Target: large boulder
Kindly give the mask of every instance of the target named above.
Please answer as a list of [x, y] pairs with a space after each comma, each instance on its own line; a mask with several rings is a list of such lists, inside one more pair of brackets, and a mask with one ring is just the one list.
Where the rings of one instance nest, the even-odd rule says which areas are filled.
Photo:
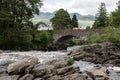
[[[34, 65], [38, 63], [38, 58], [30, 58], [26, 59], [13, 63], [8, 66], [7, 71], [9, 74], [17, 74], [21, 72], [21, 73], [25, 73], [25, 69], [31, 66], [34, 67]], [[31, 69], [27, 69], [30, 70], [26, 72], [28, 72], [33, 68], [29, 68]]]
[[34, 76], [30, 74], [27, 74], [25, 75], [18, 80], [33, 80], [34, 78]]
[[79, 71], [79, 67], [68, 66], [66, 67], [62, 67], [64, 68], [57, 69], [57, 74], [60, 75], [67, 75], [75, 73], [78, 73]]
[[13, 75], [11, 76], [4, 76], [0, 77], [0, 80], [18, 80], [19, 76], [20, 75]]
[[15, 62], [15, 61], [3, 59], [1, 59], [0, 62], [0, 73], [7, 71], [7, 69], [8, 65], [14, 62]]
[[[78, 73], [75, 73], [64, 77], [63, 80], [90, 80], [90, 79], [89, 79], [87, 77], [81, 74]], [[91, 79], [91, 80], [93, 80]]]
[[87, 72], [86, 72], [88, 76], [92, 78], [94, 80], [112, 80], [110, 79], [108, 73], [109, 75], [108, 69], [104, 67], [98, 67], [100, 68], [96, 68], [91, 70]]
[[62, 77], [58, 75], [55, 75], [51, 77], [46, 80], [64, 80], [63, 77]]
[[40, 77], [47, 76], [48, 77], [52, 75], [52, 74], [56, 74], [56, 71], [53, 65], [46, 65], [42, 64], [39, 64], [35, 65], [31, 72], [35, 77]]
[[46, 79], [40, 78], [36, 78], [33, 80], [44, 80]]
[[52, 65], [56, 68], [60, 68], [68, 66], [68, 59], [70, 58], [66, 57], [61, 57], [59, 58], [48, 62], [45, 64]]
[[68, 55], [73, 57], [74, 59], [78, 61], [81, 60], [92, 62], [96, 63], [97, 64], [113, 64], [117, 66], [119, 66], [120, 64], [120, 47], [117, 46], [113, 43], [107, 42], [103, 42], [105, 43], [96, 43], [87, 45], [83, 45], [71, 51]]

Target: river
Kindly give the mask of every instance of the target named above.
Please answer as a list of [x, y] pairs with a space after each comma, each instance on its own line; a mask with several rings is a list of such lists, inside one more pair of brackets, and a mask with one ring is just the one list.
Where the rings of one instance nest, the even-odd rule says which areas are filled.
[[[60, 57], [67, 56], [67, 51], [52, 51], [48, 52], [38, 51], [32, 51], [18, 52], [20, 51], [16, 52], [15, 51], [7, 52], [6, 51], [0, 54], [0, 71], [4, 71], [7, 67], [5, 65], [11, 62], [11, 63], [17, 61], [30, 57], [36, 57], [40, 60], [38, 61], [43, 64], [49, 61], [56, 59]], [[85, 72], [83, 71], [88, 71], [92, 69], [93, 69], [96, 64], [90, 63], [91, 62], [79, 61], [80, 62], [76, 61], [75, 62], [73, 65], [75, 65], [79, 66], [80, 70], [80, 71]], [[99, 64], [100, 66], [104, 66], [108, 68], [110, 72], [110, 74], [112, 78], [112, 80], [120, 80], [120, 74], [115, 72], [116, 71], [113, 71], [111, 67], [113, 66], [108, 64], [105, 65]], [[75, 49], [75, 46], [74, 48], [72, 47], [67, 50]]]

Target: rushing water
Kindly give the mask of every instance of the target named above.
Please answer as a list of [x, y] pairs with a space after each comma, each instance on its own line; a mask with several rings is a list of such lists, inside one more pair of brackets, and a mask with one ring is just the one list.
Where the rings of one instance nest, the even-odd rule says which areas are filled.
[[51, 60], [55, 59], [59, 57], [63, 57], [61, 56], [66, 55], [67, 52], [59, 51], [43, 52], [41, 51], [28, 51], [24, 52], [12, 52], [4, 53], [0, 54], [0, 61], [9, 61], [7, 60], [12, 61], [17, 61], [30, 57], [37, 57], [38, 58], [40, 63], [44, 63]]
[[[44, 63], [49, 61], [52, 60], [57, 59], [59, 57], [67, 56], [67, 51], [62, 52], [64, 51], [53, 51], [49, 52], [35, 51], [27, 51], [25, 52], [4, 52], [0, 54], [0, 71], [4, 71], [7, 67], [6, 64], [21, 60], [29, 57], [36, 57], [38, 58], [40, 63]], [[80, 70], [80, 71], [85, 72], [83, 71], [88, 71], [95, 68], [94, 67], [95, 65], [97, 65], [89, 62], [81, 61], [77, 62], [76, 60], [74, 64], [75, 65], [79, 66]], [[120, 74], [115, 72], [116, 71], [112, 70], [112, 65], [100, 65], [106, 67], [109, 69], [112, 80], [120, 80]], [[72, 47], [68, 49], [69, 51], [73, 49], [78, 48], [78, 46], [76, 47]]]

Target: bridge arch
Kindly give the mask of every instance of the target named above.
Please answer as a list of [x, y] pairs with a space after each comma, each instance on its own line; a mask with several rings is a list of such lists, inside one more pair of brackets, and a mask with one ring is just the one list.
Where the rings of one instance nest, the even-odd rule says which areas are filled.
[[90, 37], [95, 34], [100, 35], [104, 33], [105, 32], [101, 29], [97, 29], [83, 30], [77, 30], [68, 29], [64, 30], [55, 30], [53, 36], [54, 41], [53, 42], [55, 43], [64, 42], [64, 41], [74, 37], [81, 40], [86, 40]]
[[74, 38], [77, 38], [77, 36], [73, 35], [64, 35], [66, 36], [62, 36], [54, 43], [63, 43], [67, 40]]

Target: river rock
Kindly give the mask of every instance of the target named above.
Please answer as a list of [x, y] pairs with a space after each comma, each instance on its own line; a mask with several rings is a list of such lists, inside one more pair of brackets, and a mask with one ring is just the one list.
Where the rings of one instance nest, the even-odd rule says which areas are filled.
[[91, 79], [87, 79], [86, 76], [83, 75], [78, 73], [75, 73], [64, 77], [63, 80], [89, 80]]
[[18, 80], [33, 80], [34, 78], [34, 76], [30, 74], [27, 74], [25, 75]]
[[70, 58], [66, 57], [61, 57], [59, 58], [48, 62], [45, 64], [52, 65], [56, 68], [60, 68], [68, 66], [68, 59]]
[[30, 66], [32, 66], [36, 64], [37, 62], [38, 64], [38, 59], [36, 58], [29, 58], [27, 59], [23, 59], [25, 60], [18, 61], [9, 65], [7, 69], [8, 73], [11, 74], [16, 74], [21, 73], [19, 72], [25, 73], [25, 69], [29, 67]]
[[46, 80], [64, 80], [63, 77], [62, 77], [58, 75], [55, 75], [51, 77]]
[[117, 46], [113, 43], [107, 42], [103, 42], [105, 43], [96, 43], [87, 45], [83, 45], [79, 47], [76, 49], [72, 50], [69, 54], [69, 56], [71, 56], [76, 60], [78, 61], [81, 60], [92, 62], [98, 64], [113, 64], [117, 66], [119, 66], [120, 64], [120, 47]]
[[42, 78], [36, 78], [33, 80], [45, 80]]
[[0, 80], [18, 80], [19, 76], [20, 75], [13, 75], [11, 76], [4, 76], [0, 77]]
[[36, 64], [31, 72], [35, 77], [42, 77], [48, 75], [50, 76], [50, 74], [56, 74], [56, 71], [53, 65], [47, 65], [41, 64], [37, 64], [37, 66]]
[[57, 74], [60, 75], [66, 75], [75, 73], [79, 72], [79, 67], [68, 66], [63, 68], [57, 69]]
[[108, 75], [108, 73], [109, 73], [107, 68], [104, 67], [100, 68], [101, 67], [97, 68], [91, 70], [87, 72], [86, 72], [88, 76], [92, 78], [94, 80], [111, 80]]
[[7, 60], [1, 59], [0, 64], [0, 73], [7, 71], [7, 69], [8, 65], [14, 62], [15, 61], [9, 60]]

